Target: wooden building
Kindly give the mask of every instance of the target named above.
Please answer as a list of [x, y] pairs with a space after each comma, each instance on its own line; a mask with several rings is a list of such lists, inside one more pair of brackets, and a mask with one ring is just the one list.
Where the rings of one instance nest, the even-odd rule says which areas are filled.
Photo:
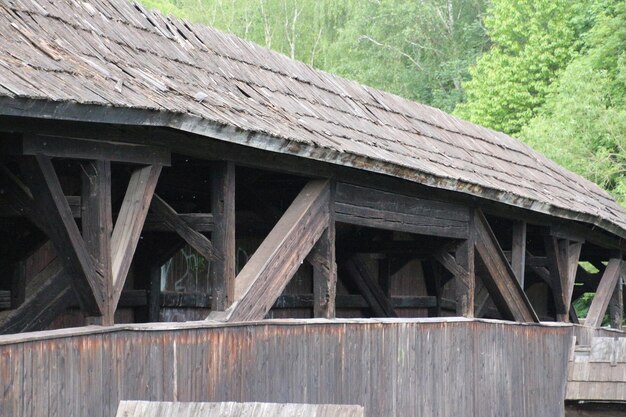
[[[594, 346], [596, 336], [622, 337], [626, 212], [607, 193], [504, 134], [474, 125], [437, 110], [322, 72], [230, 35], [152, 12], [123, 0], [5, 0], [0, 6], [0, 269], [0, 362], [0, 415], [114, 416], [119, 400], [186, 401], [236, 401], [363, 405], [366, 416], [563, 416], [569, 360], [575, 346]], [[587, 291], [597, 293], [582, 325], [571, 304]], [[607, 312], [612, 331], [600, 328]]]

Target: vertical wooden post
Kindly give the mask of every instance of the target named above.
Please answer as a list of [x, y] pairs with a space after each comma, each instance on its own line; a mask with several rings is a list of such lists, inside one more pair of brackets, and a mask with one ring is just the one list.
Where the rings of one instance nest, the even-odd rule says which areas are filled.
[[425, 282], [428, 294], [428, 295], [436, 297], [436, 306], [428, 309], [428, 317], [440, 317], [441, 313], [442, 271], [442, 266], [437, 262], [431, 259], [427, 261], [422, 262], [425, 276]]
[[214, 248], [219, 255], [219, 259], [215, 260], [211, 266], [212, 311], [224, 311], [231, 305], [235, 296], [235, 269], [236, 255], [235, 232], [235, 166], [233, 162], [217, 161], [212, 163], [211, 180], [211, 199], [212, 213], [215, 225], [211, 238]]
[[616, 286], [614, 290], [610, 301], [609, 302], [609, 309], [610, 327], [621, 330], [624, 318], [623, 290], [623, 272], [618, 279]]
[[327, 228], [312, 249], [307, 258], [313, 267], [313, 292], [314, 298], [313, 302], [314, 312], [314, 317], [319, 318], [335, 318], [336, 310], [335, 306], [337, 275], [337, 269], [335, 255], [335, 231], [334, 208], [334, 184], [331, 183], [329, 201], [329, 218]]
[[90, 161], [81, 164], [82, 198], [82, 214], [81, 218], [82, 224], [82, 234], [85, 245], [93, 260], [96, 272], [102, 279], [104, 283], [104, 303], [101, 319], [88, 319], [88, 322], [109, 325], [114, 324], [114, 314], [116, 307], [114, 302], [111, 257], [111, 237], [113, 228], [112, 221], [111, 194], [111, 170], [109, 161]]
[[456, 315], [466, 317], [474, 317], [475, 278], [475, 255], [474, 251], [475, 247], [474, 242], [475, 238], [473, 214], [470, 217], [470, 235], [457, 249], [455, 255], [457, 264], [463, 268], [466, 273], [460, 274], [455, 277], [456, 289]]
[[514, 222], [513, 226], [512, 245], [512, 250], [511, 265], [514, 273], [521, 287], [524, 288], [525, 265], [526, 245], [526, 230], [527, 232], [526, 222], [521, 221], [517, 222]]
[[151, 266], [149, 270], [149, 279], [150, 281], [149, 285], [148, 306], [148, 322], [160, 322], [160, 305], [161, 283], [161, 264]]
[[390, 288], [391, 284], [390, 279], [391, 279], [390, 272], [390, 261], [388, 256], [384, 256], [384, 257], [378, 260], [378, 278], [379, 284], [384, 293], [387, 297], [391, 297]]

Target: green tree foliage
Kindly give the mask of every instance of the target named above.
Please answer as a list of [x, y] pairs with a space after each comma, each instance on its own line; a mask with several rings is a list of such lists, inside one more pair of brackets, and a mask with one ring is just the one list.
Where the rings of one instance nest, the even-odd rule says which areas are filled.
[[192, 21], [205, 24], [236, 35], [285, 54], [293, 58], [318, 67], [322, 67], [324, 49], [336, 37], [336, 28], [342, 25], [346, 17], [356, 4], [355, 0], [340, 1], [322, 0], [317, 1], [305, 0], [141, 0], [147, 8], [155, 8]]
[[485, 0], [437, 0], [421, 1], [381, 0], [377, 1], [362, 1], [358, 7], [352, 9], [350, 17], [338, 33], [337, 41], [331, 44], [324, 64], [326, 69], [357, 81], [450, 111], [463, 97], [462, 83], [469, 79], [469, 67], [486, 46], [486, 38], [479, 18], [485, 7]]
[[538, 113], [522, 130], [521, 137], [528, 143], [562, 165], [585, 176], [612, 192], [621, 204], [626, 204], [626, 3], [619, 0], [608, 4], [594, 26], [587, 35], [581, 52], [577, 54], [563, 72], [552, 93]]
[[599, 2], [591, 0], [493, 0], [484, 21], [492, 46], [488, 53], [484, 54], [470, 71], [472, 79], [465, 84], [467, 101], [456, 109], [457, 114], [471, 121], [512, 134], [517, 134], [536, 113], [544, 103], [551, 90], [552, 85], [559, 77], [562, 71], [581, 48], [581, 36], [592, 26]]
[[144, 5], [216, 27], [275, 50], [324, 70], [335, 72], [347, 78], [451, 111], [463, 96], [463, 82], [469, 79], [468, 68], [486, 47], [486, 38], [480, 20], [487, 0], [316, 0], [143, 0]]

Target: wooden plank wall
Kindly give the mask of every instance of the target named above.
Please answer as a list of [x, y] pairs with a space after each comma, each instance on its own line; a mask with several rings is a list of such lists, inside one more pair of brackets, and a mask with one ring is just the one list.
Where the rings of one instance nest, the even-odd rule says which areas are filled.
[[0, 374], [3, 387], [0, 391], [0, 415], [76, 416], [113, 417], [119, 400], [180, 401], [247, 401], [355, 404], [364, 406], [368, 417], [420, 416], [463, 417], [505, 416], [562, 417], [568, 357], [573, 333], [569, 325], [524, 325], [495, 321], [460, 319], [446, 320], [413, 319], [409, 320], [281, 320], [223, 326], [204, 322], [174, 324], [120, 325], [109, 328], [86, 328], [4, 336], [0, 337]]

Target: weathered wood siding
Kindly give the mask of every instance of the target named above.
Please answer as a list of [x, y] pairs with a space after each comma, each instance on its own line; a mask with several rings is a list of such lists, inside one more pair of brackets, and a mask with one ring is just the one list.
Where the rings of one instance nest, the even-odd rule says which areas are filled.
[[70, 416], [113, 417], [119, 400], [202, 401], [246, 401], [355, 404], [364, 405], [368, 417], [419, 416], [527, 416], [562, 417], [572, 327], [567, 325], [524, 325], [494, 321], [458, 319], [446, 320], [413, 319], [407, 320], [280, 320], [248, 324], [218, 325], [205, 322], [116, 326], [112, 328], [80, 328], [0, 337], [0, 374], [3, 388], [0, 392], [0, 416]]
[[251, 402], [238, 403], [234, 402], [161, 402], [137, 401], [122, 401], [119, 406], [116, 417], [364, 417], [364, 411], [362, 406], [354, 405], [333, 405], [269, 403]]

